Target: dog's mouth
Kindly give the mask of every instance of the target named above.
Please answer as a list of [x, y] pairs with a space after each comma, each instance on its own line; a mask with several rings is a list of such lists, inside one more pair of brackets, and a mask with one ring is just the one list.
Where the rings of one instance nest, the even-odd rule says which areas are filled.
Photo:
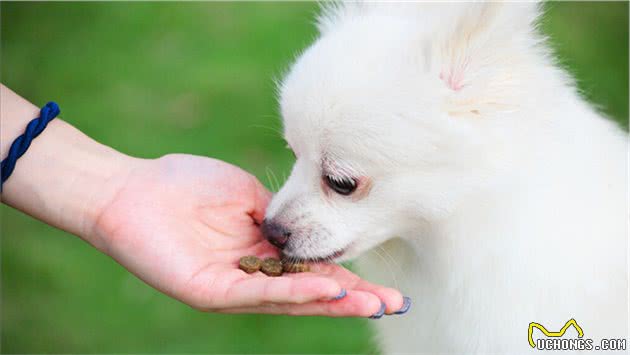
[[347, 248], [343, 248], [345, 249], [338, 250], [330, 254], [324, 256], [312, 257], [302, 257], [294, 256], [289, 253], [283, 252], [282, 257], [287, 260], [291, 262], [319, 263], [334, 263], [345, 253]]

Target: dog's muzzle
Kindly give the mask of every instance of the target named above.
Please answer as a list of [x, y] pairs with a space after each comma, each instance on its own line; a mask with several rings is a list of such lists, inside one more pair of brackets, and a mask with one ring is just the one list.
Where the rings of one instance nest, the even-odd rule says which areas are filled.
[[264, 236], [270, 243], [279, 248], [282, 249], [285, 247], [288, 241], [291, 236], [291, 232], [284, 226], [272, 220], [265, 219], [262, 224], [261, 229]]

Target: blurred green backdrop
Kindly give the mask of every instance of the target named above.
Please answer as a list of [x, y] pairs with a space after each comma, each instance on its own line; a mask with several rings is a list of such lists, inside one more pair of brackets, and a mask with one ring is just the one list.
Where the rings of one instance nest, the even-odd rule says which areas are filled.
[[[279, 77], [297, 53], [315, 37], [313, 18], [318, 5], [308, 2], [276, 3], [21, 3], [1, 2], [1, 81], [39, 106], [53, 98], [61, 104], [63, 118], [96, 139], [126, 153], [143, 157], [157, 157], [172, 151], [217, 157], [250, 170], [269, 186], [268, 169], [280, 178], [291, 169], [292, 159], [275, 129], [280, 128], [274, 95], [273, 77]], [[202, 314], [158, 293], [77, 238], [51, 228], [9, 208], [1, 206], [1, 276], [1, 348], [6, 353], [376, 353], [366, 320], [352, 319], [295, 318], [276, 316]], [[584, 94], [621, 125], [628, 127], [628, 2], [600, 3], [548, 3], [543, 26], [563, 64], [575, 75]]]

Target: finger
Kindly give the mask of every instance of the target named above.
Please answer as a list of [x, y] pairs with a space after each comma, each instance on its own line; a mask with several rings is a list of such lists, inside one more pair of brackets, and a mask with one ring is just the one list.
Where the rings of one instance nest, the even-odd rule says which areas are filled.
[[282, 314], [300, 316], [317, 316], [340, 317], [370, 317], [378, 313], [382, 306], [380, 299], [375, 295], [368, 292], [358, 291], [348, 291], [346, 296], [340, 300], [330, 301], [318, 301], [302, 304], [267, 304], [256, 307], [238, 307], [219, 310], [216, 312], [223, 313], [251, 313], [274, 314]]
[[386, 306], [386, 313], [391, 314], [400, 310], [403, 308], [404, 302], [403, 295], [396, 289], [379, 285], [366, 281], [342, 266], [334, 264], [318, 264], [313, 266], [313, 271], [318, 274], [322, 274], [330, 277], [336, 280], [345, 288], [351, 290], [356, 290], [369, 292], [377, 295]]
[[228, 307], [241, 307], [258, 306], [267, 303], [282, 303], [301, 304], [324, 299], [331, 299], [340, 294], [342, 289], [338, 282], [329, 278], [318, 276], [297, 279], [283, 276], [279, 277], [254, 277], [246, 277], [236, 282], [226, 291], [224, 304]]
[[358, 290], [369, 292], [378, 296], [381, 301], [386, 305], [385, 312], [387, 314], [392, 314], [399, 311], [403, 308], [404, 302], [403, 296], [398, 290], [374, 284], [364, 280], [361, 280], [353, 289]]
[[266, 208], [270, 201], [273, 194], [265, 188], [254, 176], [252, 176], [253, 192], [253, 205], [252, 209], [249, 213], [256, 223], [261, 224], [264, 218], [265, 214]]
[[[239, 259], [244, 255], [251, 255], [256, 256], [261, 259], [264, 259], [270, 257], [276, 258], [280, 258], [280, 253], [277, 247], [273, 246], [266, 240], [260, 240], [254, 244], [244, 249], [236, 249], [224, 252], [223, 254], [226, 260], [231, 260], [235, 261]], [[238, 266], [238, 261], [233, 264]]]

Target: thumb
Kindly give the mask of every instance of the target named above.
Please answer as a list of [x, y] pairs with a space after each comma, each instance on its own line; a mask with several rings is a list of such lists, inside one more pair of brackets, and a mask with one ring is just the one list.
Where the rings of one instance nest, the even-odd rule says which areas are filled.
[[264, 218], [266, 209], [272, 197], [272, 193], [268, 190], [260, 183], [256, 177], [251, 176], [252, 184], [253, 203], [252, 208], [248, 213], [254, 220], [257, 224], [261, 224]]

